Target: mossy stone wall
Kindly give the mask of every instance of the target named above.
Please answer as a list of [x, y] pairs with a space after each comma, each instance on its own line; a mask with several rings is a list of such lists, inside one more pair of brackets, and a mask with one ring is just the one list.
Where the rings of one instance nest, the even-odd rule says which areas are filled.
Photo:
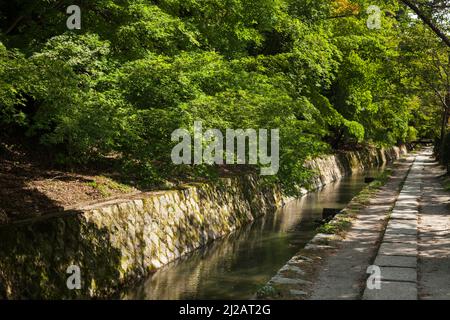
[[[121, 287], [146, 275], [173, 260], [233, 231], [260, 216], [274, 211], [285, 203], [279, 188], [265, 186], [256, 175], [222, 179], [216, 183], [192, 184], [176, 190], [146, 193], [127, 199], [117, 200], [41, 218], [0, 226], [0, 298], [18, 299], [25, 298], [43, 298], [47, 299], [105, 297], [111, 296]], [[352, 152], [315, 159], [308, 164], [318, 174], [312, 179], [310, 187], [317, 188], [353, 171], [384, 163], [399, 157], [406, 149], [393, 148], [385, 150], [368, 149], [360, 152]], [[81, 290], [69, 290], [66, 285], [68, 275], [65, 270], [72, 265], [80, 266], [82, 285]]]

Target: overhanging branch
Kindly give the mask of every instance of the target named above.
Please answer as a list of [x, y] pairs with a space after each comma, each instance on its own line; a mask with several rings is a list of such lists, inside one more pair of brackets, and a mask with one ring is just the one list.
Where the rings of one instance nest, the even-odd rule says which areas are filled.
[[450, 38], [447, 37], [431, 20], [431, 19], [426, 16], [419, 8], [419, 7], [409, 0], [399, 0], [407, 6], [412, 10], [414, 11], [414, 12], [425, 24], [429, 26], [438, 37], [441, 38], [444, 43], [449, 47], [450, 47]]

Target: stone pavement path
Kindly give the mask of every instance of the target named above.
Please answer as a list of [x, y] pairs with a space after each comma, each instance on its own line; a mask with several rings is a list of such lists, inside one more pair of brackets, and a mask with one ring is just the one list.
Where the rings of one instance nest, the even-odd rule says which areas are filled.
[[417, 259], [418, 253], [417, 242], [418, 230], [419, 202], [421, 194], [421, 190], [423, 166], [422, 160], [423, 156], [417, 156], [398, 197], [394, 208], [391, 214], [382, 242], [375, 260], [374, 265], [380, 268], [381, 286], [372, 289], [368, 288], [365, 289], [363, 299], [372, 300], [413, 300], [417, 299]]
[[364, 290], [368, 274], [366, 272], [368, 267], [373, 264], [373, 259], [377, 253], [381, 237], [382, 238], [388, 216], [396, 201], [401, 184], [404, 180], [415, 158], [413, 155], [399, 161], [394, 172], [392, 177], [376, 196], [370, 200], [370, 204], [360, 212], [339, 248], [328, 258], [320, 271], [317, 279], [314, 283], [311, 296], [308, 298], [314, 300], [360, 299]]
[[381, 287], [372, 289], [366, 288], [362, 299], [373, 300], [406, 300], [429, 299], [450, 299], [450, 220], [449, 193], [444, 190], [439, 177], [446, 172], [433, 160], [431, 149], [424, 149], [416, 158], [397, 200], [389, 221], [379, 250], [373, 265], [380, 267]]
[[[288, 294], [283, 291], [281, 296], [295, 299], [334, 300], [348, 299], [385, 300], [450, 299], [450, 191], [445, 191], [442, 184], [445, 171], [434, 159], [430, 148], [426, 148], [395, 163], [394, 171], [388, 182], [370, 199], [369, 204], [360, 211], [344, 239], [318, 249], [305, 247], [305, 250], [326, 250], [326, 254], [317, 259], [312, 254], [313, 259], [300, 255], [294, 258], [288, 263], [286, 272], [273, 278], [269, 284], [278, 284], [289, 285], [291, 289]], [[315, 266], [313, 282], [303, 280], [304, 272]], [[376, 272], [369, 276], [368, 270]], [[314, 263], [320, 259], [319, 265]]]

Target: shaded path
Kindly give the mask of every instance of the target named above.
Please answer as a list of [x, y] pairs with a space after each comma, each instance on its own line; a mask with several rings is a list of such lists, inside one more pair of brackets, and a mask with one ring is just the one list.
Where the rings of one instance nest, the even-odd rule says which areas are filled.
[[417, 300], [417, 262], [418, 250], [417, 246], [419, 205], [421, 190], [423, 170], [423, 162], [424, 156], [418, 155], [405, 181], [392, 212], [374, 263], [378, 270], [381, 283], [373, 287], [369, 287], [365, 288], [363, 299], [372, 300]]
[[446, 172], [433, 159], [431, 149], [427, 149], [418, 154], [398, 199], [384, 236], [382, 244], [374, 264], [381, 267], [381, 288], [373, 290], [366, 289], [364, 293], [364, 299], [377, 300], [381, 299], [390, 300], [405, 299], [409, 300], [426, 299], [450, 299], [450, 194], [444, 190], [440, 177]]
[[[369, 204], [359, 211], [344, 239], [337, 237], [319, 234], [298, 254], [290, 260], [268, 284], [267, 290], [274, 285], [277, 293], [273, 298], [278, 299], [345, 300], [407, 300], [430, 299], [450, 299], [450, 192], [443, 187], [445, 170], [434, 160], [431, 148], [426, 148], [421, 151], [410, 155], [395, 163], [393, 173], [386, 184], [369, 200]], [[328, 240], [322, 245], [322, 239]]]
[[365, 280], [367, 277], [366, 271], [369, 266], [373, 264], [373, 258], [376, 254], [386, 223], [389, 214], [397, 199], [399, 189], [407, 174], [414, 160], [414, 156], [409, 156], [405, 159], [399, 161], [391, 178], [371, 200], [369, 205], [361, 210], [354, 222], [352, 227], [339, 247], [325, 262], [318, 275], [317, 279], [314, 283], [310, 299], [314, 300], [337, 299], [360, 299], [365, 286]]
[[419, 299], [450, 299], [450, 193], [442, 188], [441, 180], [437, 178], [446, 172], [433, 160], [430, 150], [423, 157], [422, 197], [419, 218], [419, 254], [418, 258], [419, 266], [419, 288]]
[[[434, 159], [430, 148], [426, 148], [415, 156], [407, 159], [409, 163], [414, 161], [397, 198], [394, 191], [402, 174], [398, 171], [395, 176], [359, 215], [343, 244], [326, 262], [313, 288], [311, 299], [356, 299], [381, 300], [450, 299], [450, 193], [444, 190], [441, 178], [445, 171]], [[366, 287], [367, 269], [372, 264], [380, 269], [380, 287], [370, 289]], [[382, 223], [383, 217], [389, 218], [387, 225]], [[381, 243], [378, 247], [377, 239]], [[392, 206], [393, 210], [389, 213]]]

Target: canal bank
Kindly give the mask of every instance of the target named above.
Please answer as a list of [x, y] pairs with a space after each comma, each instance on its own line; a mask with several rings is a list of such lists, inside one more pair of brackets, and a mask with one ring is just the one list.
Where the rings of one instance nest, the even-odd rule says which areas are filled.
[[380, 167], [348, 175], [335, 182], [331, 182], [319, 190], [311, 192], [300, 198], [290, 202], [275, 212], [268, 213], [234, 232], [203, 247], [161, 268], [147, 278], [126, 291], [121, 298], [128, 299], [173, 300], [203, 300], [216, 299], [221, 300], [250, 299], [259, 288], [265, 283], [294, 255], [315, 235], [321, 223], [324, 208], [342, 209], [347, 206], [348, 202], [367, 185], [364, 178], [368, 176], [378, 176], [384, 169]]
[[[286, 204], [289, 199], [283, 198], [279, 189], [265, 187], [255, 176], [221, 179], [219, 184], [193, 184], [177, 190], [140, 194], [128, 199], [121, 199], [39, 218], [5, 225], [0, 228], [0, 297], [11, 298], [58, 298], [103, 297], [112, 295], [121, 287], [154, 271], [166, 264], [238, 229]], [[349, 152], [313, 160], [307, 165], [317, 172], [310, 185], [310, 189], [318, 188], [347, 174], [394, 160], [407, 150], [397, 147], [389, 149], [368, 149], [356, 152]], [[67, 290], [67, 268], [72, 265], [80, 266], [82, 285], [82, 290]]]

